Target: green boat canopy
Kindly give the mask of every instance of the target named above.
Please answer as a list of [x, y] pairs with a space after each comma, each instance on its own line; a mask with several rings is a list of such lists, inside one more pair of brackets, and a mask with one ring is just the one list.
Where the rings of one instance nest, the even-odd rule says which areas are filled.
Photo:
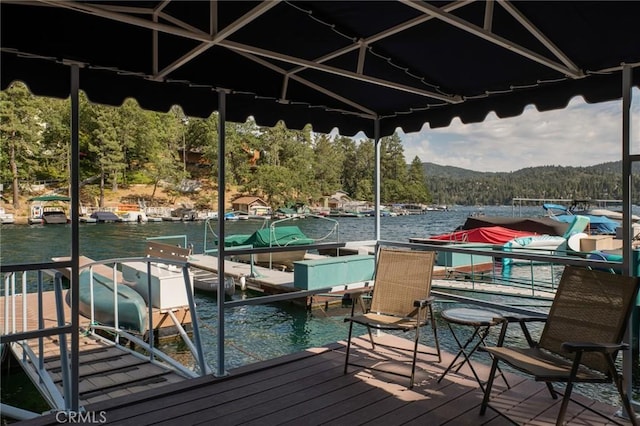
[[29, 200], [30, 202], [39, 201], [47, 202], [48, 201], [60, 201], [69, 202], [71, 201], [70, 197], [58, 195], [41, 195], [43, 196], [38, 196], [30, 198]]
[[292, 246], [303, 245], [309, 245], [315, 242], [312, 238], [308, 238], [297, 226], [281, 226], [279, 227], [261, 229], [250, 235], [236, 235], [225, 238], [225, 246], [229, 247], [245, 245], [250, 245], [254, 247]]

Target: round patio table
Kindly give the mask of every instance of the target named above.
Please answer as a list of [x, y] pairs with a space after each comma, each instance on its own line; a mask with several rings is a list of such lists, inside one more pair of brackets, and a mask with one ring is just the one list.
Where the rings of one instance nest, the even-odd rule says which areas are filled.
[[[442, 311], [441, 316], [446, 322], [459, 348], [459, 350], [453, 360], [439, 378], [438, 383], [453, 369], [457, 373], [466, 362], [483, 392], [485, 386], [479, 377], [471, 361], [471, 356], [482, 346], [486, 346], [485, 339], [493, 326], [503, 323], [505, 320], [499, 313], [485, 309], [473, 308], [455, 308]], [[472, 327], [473, 331], [463, 344], [454, 329], [453, 324], [466, 327]], [[499, 374], [503, 379], [508, 388], [509, 386], [502, 370], [498, 367]], [[463, 359], [458, 362], [461, 355]]]

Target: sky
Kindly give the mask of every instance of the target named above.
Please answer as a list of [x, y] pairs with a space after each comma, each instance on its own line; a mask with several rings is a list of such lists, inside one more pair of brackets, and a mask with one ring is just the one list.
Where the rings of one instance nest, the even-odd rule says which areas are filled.
[[[427, 125], [419, 132], [407, 134], [397, 129], [402, 140], [406, 159], [409, 164], [417, 155], [421, 161], [485, 172], [509, 172], [528, 167], [547, 166], [588, 166], [622, 159], [622, 133], [621, 100], [589, 105], [581, 98], [574, 98], [566, 109], [539, 113], [533, 106], [529, 106], [520, 117], [500, 119], [492, 113], [482, 123], [463, 124], [456, 118], [448, 128], [430, 129]], [[631, 154], [640, 154], [640, 90], [634, 87], [632, 95]]]

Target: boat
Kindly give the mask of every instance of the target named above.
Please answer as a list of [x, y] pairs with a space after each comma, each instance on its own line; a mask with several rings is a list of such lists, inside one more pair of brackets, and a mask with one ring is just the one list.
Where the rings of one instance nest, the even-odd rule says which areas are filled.
[[140, 210], [136, 211], [127, 211], [118, 215], [121, 222], [136, 223], [148, 222], [149, 219], [144, 211]]
[[15, 223], [15, 219], [13, 214], [7, 213], [3, 207], [0, 207], [0, 224], [11, 224]]
[[499, 226], [489, 226], [470, 229], [464, 229], [445, 234], [437, 235], [422, 239], [410, 239], [410, 242], [416, 242], [427, 243], [431, 242], [438, 243], [475, 243], [498, 244], [503, 244], [520, 237], [527, 237], [536, 234], [526, 231], [519, 231]]
[[[606, 217], [613, 220], [620, 221], [623, 219], [623, 213], [619, 211], [609, 210], [611, 209], [598, 208], [587, 210], [587, 214], [595, 216], [601, 216]], [[631, 216], [632, 222], [636, 222], [640, 221], [640, 216], [633, 214]]]
[[233, 221], [241, 219], [239, 218], [241, 217], [234, 212], [226, 212], [224, 215], [224, 220], [227, 221]]
[[178, 208], [171, 211], [171, 218], [180, 221], [194, 221], [197, 217], [197, 213], [191, 208], [183, 206]]
[[[113, 280], [91, 271], [85, 270], [80, 273], [79, 280], [79, 312], [87, 318], [92, 318], [91, 282], [93, 281], [93, 321], [111, 326], [115, 326], [114, 313], [114, 287]], [[123, 283], [119, 283], [117, 287], [118, 294], [117, 299], [118, 324], [120, 328], [142, 333], [146, 332], [148, 325], [148, 307], [143, 297], [132, 288]]]
[[109, 211], [94, 211], [90, 216], [90, 217], [95, 219], [97, 222], [101, 223], [105, 223], [120, 222], [120, 218], [114, 213]]
[[[193, 275], [193, 285], [196, 290], [211, 293], [217, 293], [219, 284], [219, 277], [216, 273], [207, 271], [201, 269], [191, 268]], [[224, 292], [227, 297], [234, 296], [236, 287], [233, 277], [227, 277], [224, 281]]]
[[136, 223], [147, 222], [148, 218], [145, 212], [139, 205], [135, 204], [119, 204], [117, 208], [116, 213], [119, 217], [121, 222], [129, 222]]
[[59, 205], [44, 205], [42, 211], [42, 223], [47, 224], [65, 224], [69, 222], [69, 219], [65, 210], [63, 206]]
[[550, 217], [532, 217], [502, 216], [477, 215], [467, 217], [466, 221], [459, 229], [466, 230], [490, 226], [499, 226], [513, 230], [529, 232], [533, 234], [544, 235], [556, 235], [560, 236], [565, 234], [569, 226], [569, 222], [561, 222]]
[[[589, 233], [599, 235], [616, 235], [616, 229], [621, 226], [620, 222], [612, 219], [606, 216], [601, 216], [590, 214], [581, 214], [589, 219]], [[543, 208], [547, 213], [549, 217], [562, 223], [571, 223], [576, 216], [575, 210], [571, 210], [571, 208], [562, 205], [550, 203], [543, 204]]]
[[260, 264], [272, 264], [281, 265], [289, 269], [293, 269], [293, 262], [304, 260], [307, 250], [302, 246], [314, 244], [315, 240], [307, 237], [298, 226], [268, 226], [270, 227], [260, 229], [249, 235], [233, 235], [225, 238], [225, 247], [239, 247], [239, 246], [256, 248], [279, 247], [301, 247], [300, 250], [282, 252], [264, 253], [258, 253], [251, 255], [245, 255], [233, 256], [237, 261], [250, 262], [253, 256], [253, 263]]
[[84, 223], [97, 223], [97, 219], [88, 215], [82, 215], [80, 216], [79, 217], [79, 222]]
[[66, 208], [60, 203], [64, 202], [68, 202], [71, 200], [69, 197], [53, 194], [43, 195], [30, 198], [29, 200], [32, 204], [30, 210], [30, 214], [28, 220], [28, 224], [65, 224], [69, 222], [69, 218], [66, 212]]
[[[590, 224], [590, 217], [582, 215], [572, 215], [570, 224], [566, 232], [562, 236], [546, 235], [538, 235], [516, 238], [508, 242], [503, 245], [503, 251], [508, 252], [543, 254], [557, 254], [555, 253], [567, 254], [580, 251], [580, 239], [587, 237], [585, 232]], [[502, 259], [502, 272], [503, 276], [509, 276], [511, 271], [510, 266], [518, 260], [508, 257]]]

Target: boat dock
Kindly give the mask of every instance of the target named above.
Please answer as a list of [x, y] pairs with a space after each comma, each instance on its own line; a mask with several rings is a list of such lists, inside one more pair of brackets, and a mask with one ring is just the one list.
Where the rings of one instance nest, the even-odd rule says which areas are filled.
[[[434, 276], [432, 285], [433, 289], [483, 292], [505, 294], [517, 297], [533, 297], [549, 300], [553, 299], [554, 293], [553, 289], [547, 290], [534, 288], [526, 286], [515, 286], [502, 283], [494, 283], [468, 279], [472, 274], [481, 276], [485, 273], [489, 274], [490, 269], [476, 266], [456, 267], [434, 266]], [[233, 278], [237, 286], [241, 286], [240, 282], [244, 281], [244, 288], [270, 295], [301, 291], [294, 286], [294, 273], [240, 262], [225, 260], [225, 276]], [[338, 289], [326, 295], [320, 294], [302, 298], [306, 306], [311, 309], [319, 308], [326, 309], [330, 306], [341, 305], [342, 301], [340, 296], [353, 289], [367, 285], [367, 283], [354, 283], [353, 287]], [[206, 255], [189, 255], [190, 267], [194, 270], [207, 272], [217, 276], [218, 266], [217, 257]], [[317, 259], [326, 258], [326, 256], [307, 254], [308, 259]], [[461, 278], [456, 280], [455, 276]]]
[[[483, 393], [466, 363], [458, 372], [450, 372], [438, 383], [438, 379], [455, 355], [443, 351], [443, 361], [439, 363], [431, 356], [419, 354], [415, 387], [406, 389], [406, 379], [393, 374], [353, 367], [344, 375], [344, 342], [337, 343], [234, 369], [225, 377], [206, 376], [88, 405], [85, 412], [103, 417], [106, 424], [155, 425], [191, 424], [242, 425], [369, 425], [492, 425], [553, 425], [559, 409], [560, 399], [551, 399], [544, 383], [527, 380], [522, 376], [505, 372], [511, 389], [507, 389], [501, 379], [496, 379], [491, 403], [499, 412], [490, 409], [481, 417], [479, 407]], [[568, 424], [587, 425], [631, 424], [626, 420], [614, 416], [619, 407], [610, 406], [574, 393], [579, 401], [608, 415], [610, 420], [601, 418], [575, 404], [570, 404], [566, 419]], [[357, 346], [352, 347], [353, 354], [366, 362], [381, 361], [370, 350], [370, 345], [362, 339], [357, 339]], [[26, 426], [58, 425], [55, 414], [47, 415], [19, 423]], [[410, 341], [383, 333], [378, 339], [380, 343], [411, 347]], [[407, 355], [396, 350], [385, 350], [385, 356], [392, 360], [407, 359]], [[488, 377], [489, 365], [474, 361], [474, 366], [480, 377]], [[393, 371], [407, 371], [410, 366], [387, 362], [383, 365]], [[420, 350], [434, 350], [421, 345]]]
[[[81, 404], [86, 405], [155, 388], [161, 388], [169, 384], [183, 381], [187, 377], [161, 364], [149, 361], [148, 357], [114, 344], [96, 336], [80, 335], [79, 368], [79, 395]], [[63, 395], [63, 366], [61, 362], [60, 342], [58, 336], [43, 338], [43, 365], [50, 377], [54, 387]], [[39, 351], [39, 339], [27, 340], [27, 349], [16, 343], [10, 344], [11, 350], [23, 369], [34, 383], [39, 383], [38, 367], [25, 356], [25, 351], [30, 351], [37, 355]], [[42, 292], [44, 327], [53, 327], [57, 322], [55, 295], [53, 291]], [[37, 308], [27, 310], [27, 331], [37, 329], [38, 321]], [[15, 323], [18, 332], [23, 331], [23, 310], [19, 308], [11, 311], [12, 323]], [[50, 404], [54, 405], [56, 398], [55, 394], [48, 391], [46, 386], [38, 386], [43, 396]], [[28, 293], [27, 298], [27, 307], [38, 307], [37, 293]], [[0, 318], [5, 318], [5, 309], [10, 306], [3, 295], [0, 299]], [[70, 316], [69, 304], [63, 303], [64, 318], [68, 320]], [[84, 328], [89, 327], [89, 319], [80, 316], [80, 326]], [[16, 295], [16, 304], [22, 307], [22, 295]], [[63, 291], [63, 298], [68, 297], [68, 291]], [[3, 329], [8, 329], [8, 324], [2, 324]]]

